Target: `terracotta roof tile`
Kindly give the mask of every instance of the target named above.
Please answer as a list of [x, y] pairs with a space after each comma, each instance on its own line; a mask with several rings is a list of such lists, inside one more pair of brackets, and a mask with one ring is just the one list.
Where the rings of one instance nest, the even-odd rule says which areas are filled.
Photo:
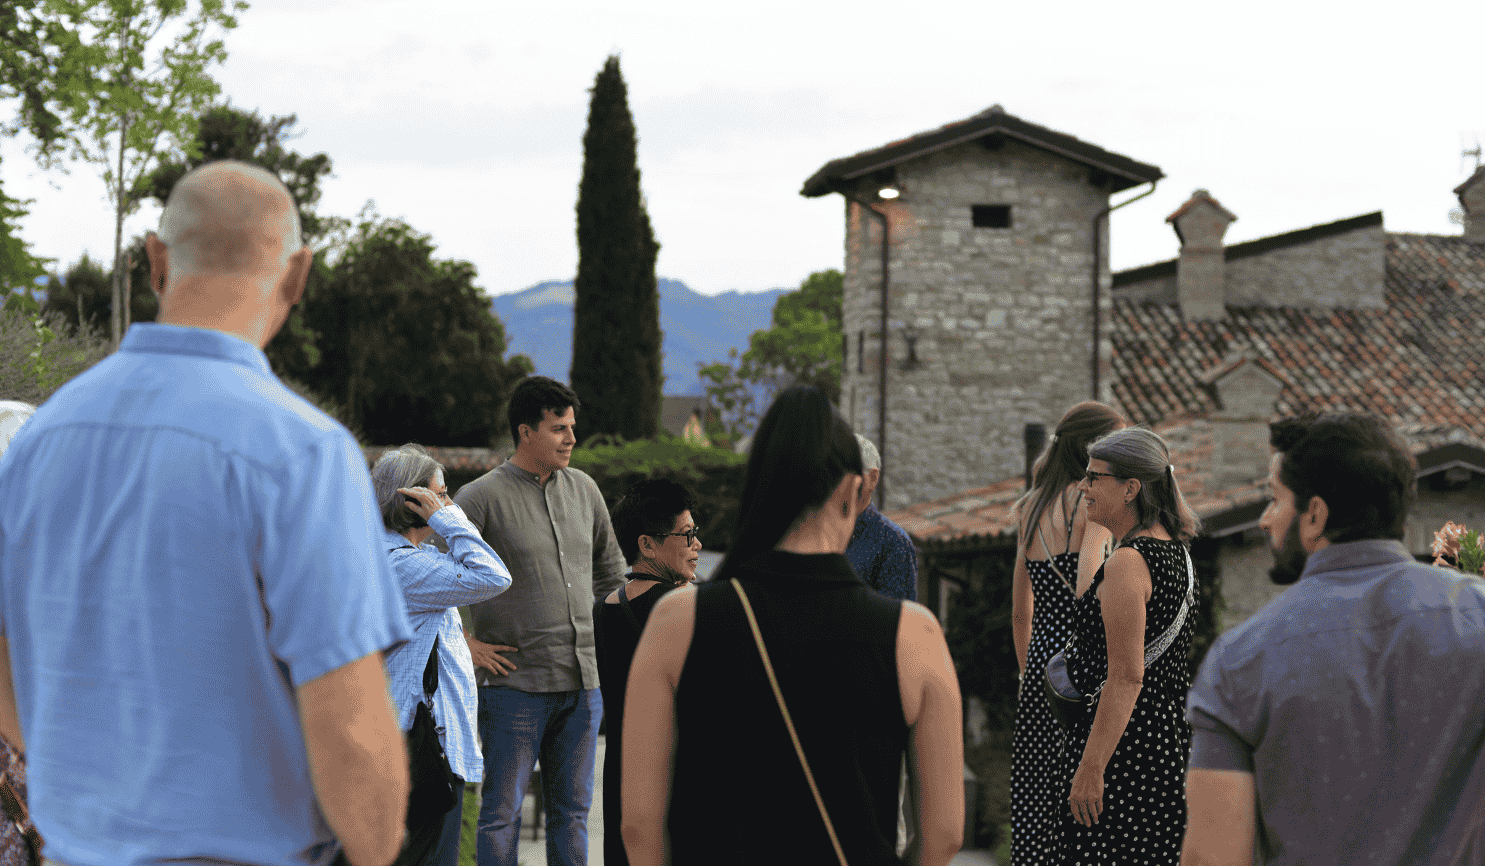
[[1389, 233], [1386, 257], [1386, 309], [1321, 311], [1292, 308], [1229, 307], [1225, 319], [1207, 322], [1184, 322], [1175, 304], [1115, 299], [1112, 325], [1114, 396], [1131, 419], [1151, 425], [1174, 415], [1204, 416], [1216, 408], [1214, 396], [1203, 384], [1201, 376], [1234, 352], [1246, 352], [1286, 381], [1278, 406], [1282, 415], [1337, 406], [1372, 411], [1403, 424], [1450, 424], [1485, 435], [1485, 385], [1479, 374], [1485, 367], [1485, 342], [1478, 334], [1485, 317], [1485, 246], [1454, 237]]

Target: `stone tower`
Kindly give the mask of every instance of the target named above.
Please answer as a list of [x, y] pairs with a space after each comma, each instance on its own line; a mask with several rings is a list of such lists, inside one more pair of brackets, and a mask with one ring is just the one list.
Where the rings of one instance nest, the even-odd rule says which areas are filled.
[[805, 197], [841, 193], [846, 200], [846, 241], [843, 325], [846, 356], [841, 408], [856, 430], [875, 440], [883, 454], [884, 505], [895, 508], [959, 492], [1020, 473], [1024, 462], [1023, 426], [1038, 421], [1051, 429], [1067, 407], [1094, 396], [1107, 400], [1109, 297], [1107, 214], [1110, 194], [1160, 179], [1161, 170], [1008, 114], [997, 105], [973, 117], [824, 165], [802, 187]]

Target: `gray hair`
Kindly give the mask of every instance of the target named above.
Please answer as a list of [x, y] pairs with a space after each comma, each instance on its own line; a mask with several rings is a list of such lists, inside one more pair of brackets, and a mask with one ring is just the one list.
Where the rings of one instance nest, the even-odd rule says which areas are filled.
[[1089, 459], [1105, 461], [1118, 479], [1135, 479], [1141, 482], [1139, 494], [1135, 498], [1136, 524], [1121, 542], [1159, 522], [1174, 539], [1188, 543], [1200, 530], [1200, 520], [1188, 506], [1175, 480], [1174, 467], [1170, 464], [1169, 447], [1161, 437], [1148, 429], [1129, 427], [1104, 435], [1089, 446]]
[[379, 510], [386, 528], [399, 534], [426, 524], [420, 517], [405, 506], [405, 496], [396, 492], [401, 488], [426, 487], [443, 468], [422, 446], [410, 443], [385, 453], [373, 465], [371, 476]]
[[880, 470], [881, 462], [878, 450], [872, 441], [857, 432], [855, 436], [860, 450], [863, 471], [868, 471], [873, 469]]

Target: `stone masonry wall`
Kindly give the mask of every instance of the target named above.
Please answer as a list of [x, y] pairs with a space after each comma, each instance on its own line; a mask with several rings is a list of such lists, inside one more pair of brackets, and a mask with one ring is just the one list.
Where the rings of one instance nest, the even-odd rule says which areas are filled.
[[1302, 244], [1228, 262], [1225, 282], [1228, 305], [1243, 306], [1336, 307], [1350, 309], [1385, 308], [1385, 258], [1386, 236], [1383, 226], [1372, 226]]
[[[971, 142], [896, 167], [901, 198], [878, 204], [891, 218], [887, 420], [884, 481], [888, 507], [898, 507], [959, 492], [1022, 472], [1024, 459], [1023, 424], [1037, 420], [1051, 429], [1066, 409], [1090, 396], [1091, 221], [1108, 196], [1088, 183], [1086, 168], [1011, 141], [992, 153]], [[842, 406], [856, 430], [878, 441], [880, 221], [848, 203], [843, 325], [848, 340]], [[1010, 204], [1012, 228], [974, 228], [972, 204]], [[916, 334], [916, 369], [903, 369], [909, 348], [905, 333]], [[1107, 245], [1102, 255], [1104, 323], [1108, 321]], [[1108, 339], [1102, 339], [1103, 383], [1107, 387]]]
[[[1385, 229], [1378, 225], [1226, 262], [1224, 288], [1226, 305], [1235, 306], [1366, 309], [1385, 307]], [[1164, 276], [1118, 287], [1119, 297], [1137, 301], [1177, 302], [1177, 277]]]

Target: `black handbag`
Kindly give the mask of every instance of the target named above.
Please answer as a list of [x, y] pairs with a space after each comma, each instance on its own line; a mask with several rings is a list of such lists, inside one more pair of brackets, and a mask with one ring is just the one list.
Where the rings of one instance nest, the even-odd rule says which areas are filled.
[[410, 791], [405, 823], [406, 831], [404, 846], [392, 866], [410, 866], [423, 862], [439, 841], [446, 817], [457, 801], [455, 786], [463, 786], [460, 778], [452, 771], [439, 737], [436, 721], [432, 712], [433, 696], [438, 686], [437, 654], [440, 639], [436, 636], [423, 676], [424, 699], [417, 706], [413, 723], [407, 734], [407, 745], [410, 761]]
[[[1044, 687], [1050, 712], [1065, 732], [1082, 720], [1105, 683], [1101, 684], [1088, 695], [1083, 695], [1072, 682], [1066, 656], [1076, 638], [1070, 637], [1064, 648], [1050, 658], [1044, 671]], [[1158, 638], [1146, 647], [1144, 665], [1148, 669], [1175, 640], [1194, 602], [1194, 568], [1188, 549], [1185, 553], [1188, 573], [1187, 590], [1177, 615], [1169, 628]]]

